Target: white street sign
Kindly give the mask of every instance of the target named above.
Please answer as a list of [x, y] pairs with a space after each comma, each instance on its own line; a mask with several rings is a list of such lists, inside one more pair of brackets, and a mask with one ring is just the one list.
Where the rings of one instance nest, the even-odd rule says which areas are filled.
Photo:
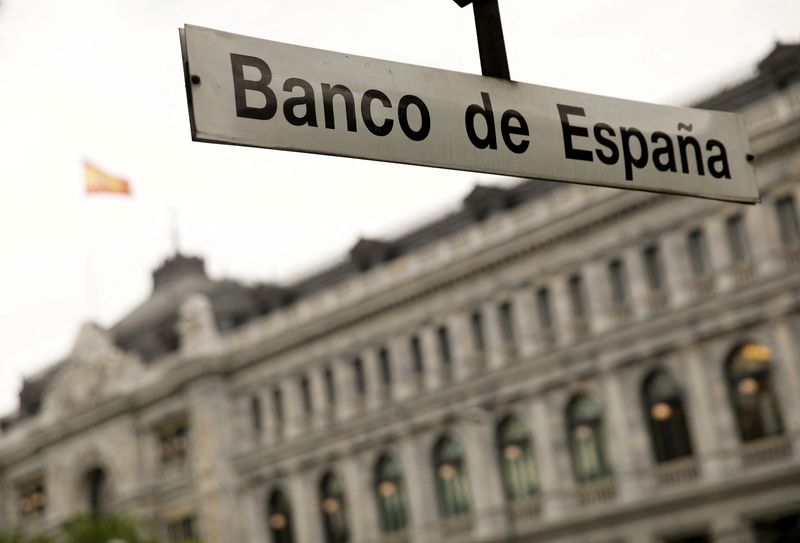
[[648, 104], [302, 47], [187, 25], [180, 31], [193, 140], [333, 155], [514, 176], [676, 194], [751, 203], [759, 200], [743, 122], [737, 114]]

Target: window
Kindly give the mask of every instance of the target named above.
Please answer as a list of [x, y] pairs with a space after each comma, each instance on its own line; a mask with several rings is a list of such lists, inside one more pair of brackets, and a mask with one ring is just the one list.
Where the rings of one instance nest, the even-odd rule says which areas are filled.
[[485, 348], [485, 340], [483, 328], [483, 321], [482, 316], [479, 310], [475, 310], [471, 315], [470, 319], [474, 346], [476, 351], [480, 353], [484, 352]]
[[745, 224], [742, 216], [737, 214], [728, 218], [726, 222], [726, 229], [729, 249], [733, 263], [741, 262], [750, 258], [750, 249]]
[[276, 489], [270, 496], [267, 504], [268, 512], [268, 522], [269, 528], [272, 538], [272, 543], [294, 543], [292, 515], [290, 504], [288, 498], [282, 490]]
[[460, 443], [447, 436], [442, 436], [434, 447], [433, 456], [439, 512], [442, 518], [450, 518], [468, 514], [470, 510], [469, 486], [464, 465], [464, 453]]
[[515, 341], [513, 310], [511, 302], [507, 301], [500, 304], [499, 309], [499, 314], [502, 342], [507, 345], [512, 345]]
[[441, 325], [437, 330], [437, 335], [439, 354], [442, 363], [445, 368], [445, 372], [449, 374], [451, 370], [452, 361], [452, 357], [449, 334], [447, 327]]
[[689, 258], [692, 272], [695, 277], [702, 277], [708, 275], [711, 271], [711, 266], [707, 243], [703, 230], [698, 228], [689, 232], [687, 239], [689, 251]]
[[529, 498], [537, 494], [539, 489], [539, 481], [536, 467], [530, 445], [530, 441], [527, 431], [519, 420], [514, 417], [507, 417], [498, 424], [496, 440], [498, 455], [506, 498], [509, 502], [513, 502]]
[[580, 275], [572, 275], [568, 281], [568, 287], [573, 317], [580, 320], [586, 316], [586, 305], [582, 279]]
[[18, 509], [20, 516], [24, 521], [43, 516], [46, 510], [47, 502], [44, 480], [42, 477], [38, 477], [19, 485], [17, 490], [18, 498]]
[[273, 408], [275, 421], [279, 430], [282, 428], [285, 418], [284, 410], [283, 397], [281, 388], [277, 387], [273, 389]]
[[643, 405], [650, 435], [651, 442], [656, 462], [661, 463], [692, 455], [692, 447], [685, 415], [680, 387], [671, 376], [661, 371], [657, 371], [649, 375], [644, 381], [642, 391]]
[[346, 543], [350, 541], [350, 532], [347, 520], [346, 502], [343, 488], [338, 477], [331, 472], [327, 472], [320, 481], [320, 506], [324, 535], [326, 543]]
[[628, 283], [627, 274], [623, 262], [619, 259], [614, 259], [609, 263], [608, 270], [611, 287], [612, 301], [615, 305], [620, 306], [628, 304]]
[[327, 399], [329, 405], [333, 405], [336, 400], [336, 390], [333, 372], [332, 368], [329, 365], [324, 368], [323, 374]]
[[106, 504], [108, 497], [107, 493], [106, 474], [102, 468], [96, 467], [87, 472], [85, 476], [85, 480], [88, 509], [92, 516], [97, 516], [103, 513], [106, 509]]
[[310, 385], [309, 379], [306, 375], [300, 376], [300, 386], [302, 398], [303, 409], [306, 416], [310, 416], [313, 412], [313, 408]]
[[776, 200], [776, 208], [780, 231], [781, 239], [784, 245], [788, 247], [794, 247], [800, 244], [800, 230], [795, 203], [793, 196], [786, 196]]
[[585, 396], [578, 396], [571, 401], [567, 410], [567, 421], [569, 441], [575, 478], [579, 482], [586, 482], [606, 477], [611, 473], [605, 454], [605, 441], [602, 420], [602, 408], [598, 402]]
[[360, 396], [364, 396], [366, 392], [366, 383], [362, 359], [358, 357], [352, 360], [352, 368], [354, 376], [355, 387], [356, 393]]
[[646, 281], [650, 290], [657, 292], [663, 290], [665, 286], [664, 281], [663, 266], [659, 245], [653, 244], [646, 247], [642, 253], [644, 264]]
[[253, 395], [250, 399], [249, 405], [250, 407], [250, 413], [251, 427], [256, 434], [260, 434], [263, 429], [263, 423], [262, 410], [260, 398], [256, 395]]
[[757, 520], [753, 524], [753, 529], [757, 543], [792, 543], [800, 541], [800, 511], [791, 513], [785, 513], [771, 517]]
[[163, 424], [157, 429], [160, 451], [160, 457], [162, 465], [173, 465], [182, 463], [186, 460], [188, 445], [188, 425], [185, 418], [180, 418]]
[[189, 515], [168, 523], [167, 528], [168, 539], [169, 543], [178, 543], [195, 540], [199, 537], [196, 528], [196, 519], [193, 515]]
[[424, 372], [424, 362], [420, 339], [416, 336], [412, 336], [410, 343], [413, 367], [414, 371], [417, 375], [421, 377]]
[[769, 346], [757, 343], [747, 343], [734, 351], [730, 357], [726, 366], [728, 389], [741, 440], [749, 441], [783, 433], [783, 425], [777, 399], [774, 392], [771, 378], [772, 362], [772, 352]]
[[551, 304], [550, 290], [546, 287], [542, 287], [537, 290], [536, 298], [537, 312], [540, 326], [543, 332], [550, 332], [553, 328], [554, 322]]
[[379, 367], [381, 382], [385, 389], [391, 388], [392, 380], [391, 362], [389, 350], [384, 347], [379, 350], [378, 355]]
[[388, 533], [400, 531], [406, 528], [408, 520], [406, 496], [402, 476], [402, 469], [399, 463], [390, 455], [383, 455], [377, 462], [375, 470], [375, 491], [377, 499], [381, 532]]

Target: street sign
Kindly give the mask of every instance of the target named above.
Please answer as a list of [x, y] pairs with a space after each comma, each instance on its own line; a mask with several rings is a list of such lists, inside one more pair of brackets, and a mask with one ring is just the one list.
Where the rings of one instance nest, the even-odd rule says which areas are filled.
[[648, 104], [296, 46], [188, 25], [180, 32], [193, 140], [315, 153], [496, 174], [753, 203], [759, 201], [744, 123], [737, 114]]

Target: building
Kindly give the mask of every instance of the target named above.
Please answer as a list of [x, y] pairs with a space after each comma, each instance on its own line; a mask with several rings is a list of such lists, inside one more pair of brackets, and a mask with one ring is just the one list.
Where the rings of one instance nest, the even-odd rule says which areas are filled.
[[125, 511], [155, 521], [170, 542], [197, 536], [210, 543], [521, 542], [583, 543], [800, 542], [800, 232], [797, 204], [800, 194], [800, 46], [779, 45], [759, 65], [757, 75], [697, 104], [701, 107], [741, 111], [751, 138], [763, 203], [754, 206], [524, 180], [510, 189], [477, 186], [453, 213], [393, 240], [360, 240], [343, 260], [294, 284], [249, 286], [207, 278], [201, 260], [177, 255], [154, 272], [153, 295], [108, 331], [87, 324], [64, 360], [24, 384], [18, 412], [4, 419], [0, 439], [0, 526], [47, 532], [78, 511]]

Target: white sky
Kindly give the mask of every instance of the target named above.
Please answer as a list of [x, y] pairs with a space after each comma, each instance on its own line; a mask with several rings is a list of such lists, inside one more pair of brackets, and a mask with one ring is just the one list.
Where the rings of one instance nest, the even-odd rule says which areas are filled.
[[[91, 318], [108, 327], [150, 293], [150, 271], [170, 252], [169, 209], [177, 209], [181, 249], [205, 257], [210, 274], [252, 280], [288, 280], [344, 254], [359, 236], [389, 236], [455, 206], [477, 180], [496, 182], [486, 176], [328, 157], [194, 143], [190, 139], [177, 27], [189, 23], [290, 43], [471, 73], [480, 72], [471, 8], [460, 9], [450, 0], [143, 0], [0, 0], [0, 369], [0, 415], [13, 409], [22, 379], [68, 353], [81, 322]], [[652, 2], [637, 0], [500, 0], [512, 76], [514, 80], [638, 100], [682, 104], [747, 76], [777, 40], [800, 41], [800, 0], [679, 0]], [[84, 196], [81, 161], [85, 157], [132, 182], [133, 198]]]

